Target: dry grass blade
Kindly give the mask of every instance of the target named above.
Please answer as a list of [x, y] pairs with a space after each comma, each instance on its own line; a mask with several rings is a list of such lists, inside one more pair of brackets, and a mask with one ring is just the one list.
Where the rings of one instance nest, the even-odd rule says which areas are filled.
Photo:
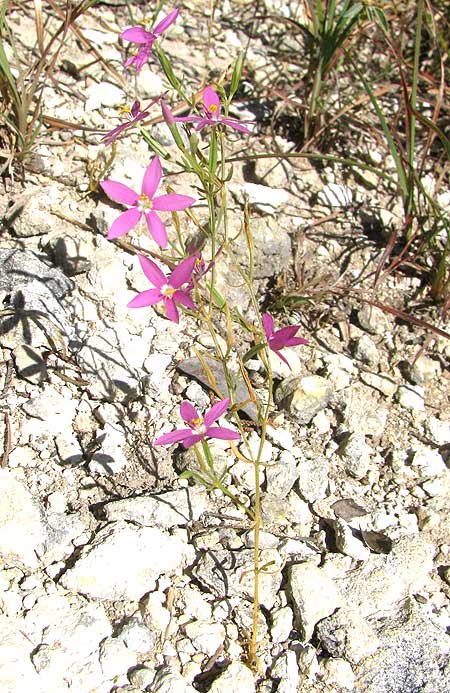
[[35, 19], [36, 31], [37, 38], [39, 49], [41, 56], [43, 55], [44, 51], [44, 36], [43, 21], [42, 4], [41, 0], [34, 0]]

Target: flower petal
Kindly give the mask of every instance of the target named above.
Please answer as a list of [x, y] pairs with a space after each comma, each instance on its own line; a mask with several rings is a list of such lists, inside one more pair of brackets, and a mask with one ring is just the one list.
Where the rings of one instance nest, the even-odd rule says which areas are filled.
[[162, 175], [162, 169], [159, 157], [155, 156], [147, 168], [142, 182], [142, 192], [146, 195], [151, 199], [152, 199], [159, 185]]
[[228, 409], [230, 402], [230, 398], [226, 398], [213, 405], [213, 407], [205, 414], [204, 419], [205, 425], [208, 427], [215, 421]]
[[[220, 116], [221, 106], [219, 97], [216, 91], [210, 86], [209, 86], [204, 89], [202, 96], [203, 105], [209, 114], [213, 113], [214, 120], [217, 120]], [[210, 111], [212, 105], [216, 108], [212, 112]]]
[[121, 183], [110, 180], [100, 181], [100, 185], [108, 197], [117, 202], [130, 206], [134, 205], [138, 199], [138, 194], [126, 185]]
[[166, 312], [168, 319], [178, 324], [179, 322], [179, 313], [176, 305], [174, 300], [169, 298], [165, 296], [164, 299], [164, 304]]
[[286, 346], [290, 347], [294, 346], [303, 345], [307, 345], [309, 341], [303, 338], [295, 337], [290, 337], [286, 342]]
[[168, 279], [171, 286], [178, 289], [182, 285], [188, 282], [192, 275], [192, 274], [196, 259], [195, 256], [190, 256], [177, 265], [170, 275]]
[[268, 313], [264, 313], [262, 316], [262, 322], [264, 330], [267, 340], [269, 340], [273, 333], [274, 324], [274, 320], [272, 316]]
[[182, 441], [193, 435], [191, 429], [178, 429], [163, 435], [159, 437], [154, 441], [153, 440], [153, 445], [169, 445], [174, 443]]
[[283, 362], [288, 366], [291, 371], [292, 369], [289, 363], [285, 357], [284, 357], [280, 351], [276, 349], [272, 349]]
[[187, 449], [199, 442], [204, 438], [204, 435], [192, 435], [191, 437], [184, 440], [183, 443], [183, 447]]
[[108, 232], [107, 237], [108, 240], [112, 240], [125, 234], [133, 228], [138, 222], [141, 214], [137, 208], [132, 207], [119, 215], [112, 224]]
[[159, 196], [153, 199], [153, 209], [160, 211], [179, 211], [185, 209], [193, 204], [197, 201], [189, 196], [173, 193]]
[[165, 31], [176, 19], [179, 13], [179, 9], [175, 9], [166, 16], [155, 26], [153, 30], [153, 34], [159, 35]]
[[241, 434], [237, 432], [225, 427], [220, 427], [214, 426], [212, 427], [208, 427], [205, 435], [212, 438], [227, 440], [237, 440], [241, 438]]
[[139, 261], [142, 269], [145, 275], [149, 280], [152, 285], [159, 289], [167, 282], [167, 278], [161, 270], [153, 261], [143, 255], [139, 256]]
[[155, 288], [153, 289], [146, 290], [140, 293], [127, 304], [127, 308], [136, 308], [147, 307], [155, 304], [161, 301], [163, 297], [158, 289]]
[[173, 296], [173, 300], [182, 305], [190, 309], [195, 311], [197, 308], [194, 302], [190, 296], [186, 291], [181, 291], [179, 290], [174, 292]]
[[164, 223], [156, 213], [151, 210], [145, 214], [146, 222], [147, 222], [147, 226], [151, 235], [157, 244], [164, 250], [167, 246], [167, 234]]
[[201, 418], [199, 413], [195, 407], [188, 401], [183, 401], [180, 406], [180, 414], [184, 421], [188, 423], [194, 420]]
[[133, 124], [132, 120], [131, 122], [123, 123], [120, 125], [105, 133], [100, 139], [100, 143], [107, 146], [113, 142], [119, 135], [122, 132], [131, 126]]
[[245, 125], [234, 119], [226, 118], [221, 118], [220, 121], [221, 122], [225, 125], [235, 129], [246, 134], [252, 134], [252, 131], [247, 127]]
[[141, 26], [134, 26], [130, 28], [123, 31], [120, 35], [122, 39], [135, 43], [144, 44], [155, 41], [153, 34], [147, 31]]
[[175, 122], [199, 122], [204, 120], [204, 117], [200, 116], [193, 115], [191, 116], [178, 116], [174, 117]]

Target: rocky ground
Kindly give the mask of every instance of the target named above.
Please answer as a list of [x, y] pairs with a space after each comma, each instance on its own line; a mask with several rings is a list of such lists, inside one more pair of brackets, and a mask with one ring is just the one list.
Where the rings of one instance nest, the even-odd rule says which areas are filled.
[[[146, 691], [152, 692], [273, 693], [363, 691], [367, 693], [443, 693], [450, 689], [450, 554], [448, 509], [450, 500], [449, 341], [357, 299], [359, 291], [372, 298], [373, 275], [383, 249], [383, 237], [401, 216], [393, 194], [376, 177], [350, 178], [336, 165], [320, 166], [304, 160], [236, 162], [230, 189], [230, 224], [241, 228], [244, 193], [250, 194], [258, 295], [265, 310], [275, 305], [285, 289], [310, 299], [277, 315], [278, 325], [301, 322], [308, 345], [291, 350], [292, 373], [274, 355], [275, 403], [264, 449], [262, 562], [271, 566], [262, 573], [258, 672], [245, 667], [246, 639], [251, 623], [252, 531], [245, 515], [226, 498], [179, 479], [179, 472], [193, 463], [187, 453], [151, 446], [153, 438], [179, 425], [179, 402], [186, 397], [203, 411], [211, 405], [210, 390], [186, 375], [186, 360], [194, 356], [193, 346], [211, 346], [201, 324], [183, 318], [178, 326], [153, 309], [128, 310], [126, 304], [145, 285], [132, 246], [106, 241], [106, 232], [118, 209], [103, 195], [91, 191], [102, 176], [110, 151], [99, 145], [97, 132], [46, 132], [22, 178], [5, 180], [1, 196], [0, 311], [0, 439], [5, 442], [0, 484], [0, 688], [4, 693]], [[249, 7], [240, 2], [217, 10], [211, 40], [202, 2], [183, 10], [163, 45], [194, 91], [226, 69], [249, 39], [239, 27], [239, 10], [244, 20]], [[56, 77], [45, 93], [46, 114], [95, 128], [114, 127], [115, 106], [124, 99], [123, 86], [72, 37]], [[81, 33], [122, 76], [123, 55], [116, 33], [127, 24], [125, 8], [101, 2], [103, 8], [78, 20]], [[148, 148], [134, 136], [118, 143], [108, 176], [132, 184], [149, 162]], [[261, 121], [261, 104], [241, 97], [234, 113], [257, 121], [255, 137], [230, 136], [230, 157], [272, 149], [273, 141]], [[420, 278], [396, 274], [382, 283], [375, 298], [401, 310], [420, 302]], [[253, 498], [253, 474], [230, 454], [226, 441], [216, 441], [214, 458], [227, 464], [227, 483], [245, 504]], [[257, 90], [266, 84], [274, 64], [268, 45], [256, 35], [246, 57]], [[153, 67], [145, 67], [126, 95], [146, 100], [161, 93], [166, 84]], [[218, 278], [231, 303], [251, 319], [251, 311], [225, 259]], [[158, 123], [152, 134], [172, 152], [166, 125]], [[17, 15], [24, 44], [33, 27], [25, 15]], [[421, 316], [444, 329], [431, 305]], [[194, 194], [190, 177], [176, 177], [176, 183]], [[255, 360], [249, 372], [256, 385], [262, 378]], [[293, 143], [278, 135], [275, 144], [287, 150]], [[275, 14], [288, 5], [272, 3], [267, 9]], [[193, 208], [199, 218], [206, 214], [200, 203]], [[151, 240], [138, 239], [155, 251]], [[257, 429], [250, 436], [257, 447]]]

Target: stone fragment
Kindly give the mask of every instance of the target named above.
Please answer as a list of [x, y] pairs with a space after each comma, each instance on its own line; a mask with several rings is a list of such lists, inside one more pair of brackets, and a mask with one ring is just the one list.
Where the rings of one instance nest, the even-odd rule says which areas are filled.
[[83, 452], [77, 438], [76, 437], [72, 430], [67, 430], [62, 434], [56, 436], [55, 441], [57, 450], [61, 463], [66, 466], [74, 466], [80, 464], [83, 460]]
[[185, 566], [188, 561], [192, 559], [192, 549], [188, 544], [177, 537], [169, 536], [157, 528], [137, 527], [121, 521], [109, 525], [99, 531], [92, 543], [83, 548], [80, 556], [73, 566], [62, 577], [60, 582], [66, 588], [97, 599], [120, 600], [129, 599], [133, 600], [140, 599], [145, 593], [154, 589], [156, 579], [164, 573], [174, 571]]
[[78, 597], [67, 598], [59, 594], [41, 596], [32, 610], [27, 613], [22, 628], [35, 647], [32, 654], [32, 661], [47, 691], [66, 691], [69, 684], [74, 684], [78, 690], [91, 690], [102, 684], [104, 679], [98, 659], [99, 643], [111, 634], [111, 626], [102, 605], [89, 603]]
[[118, 639], [120, 639], [128, 649], [134, 653], [142, 654], [151, 652], [155, 646], [157, 637], [155, 633], [143, 622], [141, 618], [136, 617], [132, 617], [124, 624], [118, 633]]
[[322, 661], [320, 665], [320, 669], [323, 680], [327, 686], [332, 687], [337, 686], [339, 691], [353, 691], [355, 688], [355, 676], [349, 662], [341, 658], [330, 658]]
[[195, 620], [185, 625], [184, 630], [186, 635], [189, 639], [194, 647], [196, 652], [200, 652], [212, 657], [219, 649], [223, 645], [226, 634], [224, 626], [220, 623], [212, 623], [208, 621]]
[[349, 605], [338, 609], [331, 615], [320, 621], [317, 627], [317, 636], [321, 644], [331, 656], [344, 658], [354, 665], [374, 653], [381, 644], [374, 625]]
[[268, 493], [282, 497], [286, 497], [289, 492], [295, 483], [299, 475], [299, 470], [297, 467], [297, 462], [293, 456], [288, 450], [283, 450], [277, 462], [265, 468], [265, 473]]
[[12, 351], [17, 373], [20, 377], [34, 384], [40, 385], [48, 379], [48, 373], [46, 363], [40, 351], [28, 345], [19, 345]]
[[330, 464], [328, 459], [322, 456], [313, 456], [309, 458], [302, 458], [298, 464], [298, 488], [302, 497], [307, 501], [313, 502], [325, 496], [328, 487], [329, 479], [329, 472]]
[[271, 635], [273, 642], [278, 643], [285, 642], [288, 638], [293, 627], [293, 614], [292, 609], [288, 606], [272, 611], [271, 618], [272, 623], [271, 628]]
[[56, 231], [51, 234], [46, 246], [46, 250], [50, 255], [57, 266], [61, 268], [67, 276], [74, 276], [89, 271], [92, 265], [92, 258], [96, 250], [91, 233], [85, 232], [79, 229], [75, 237], [74, 233]]
[[442, 446], [450, 443], [450, 423], [447, 421], [443, 421], [435, 417], [431, 416], [426, 418], [425, 425], [425, 430], [428, 435], [437, 445]]
[[378, 374], [367, 372], [362, 371], [360, 375], [361, 380], [368, 385], [373, 388], [379, 391], [387, 397], [394, 395], [397, 389], [397, 384], [390, 378], [382, 374]]
[[339, 449], [339, 453], [344, 462], [347, 473], [357, 479], [362, 479], [367, 473], [370, 467], [371, 457], [373, 451], [371, 447], [366, 443], [364, 435], [354, 433], [347, 437], [341, 445]]
[[89, 469], [90, 473], [110, 476], [119, 472], [127, 465], [127, 457], [125, 453], [124, 448], [126, 441], [124, 430], [121, 426], [106, 422], [103, 427], [96, 432], [95, 447], [97, 448], [89, 464]]
[[277, 689], [277, 693], [291, 693], [298, 690], [300, 679], [299, 670], [296, 653], [292, 650], [288, 650], [282, 654], [277, 658], [273, 667], [272, 668], [270, 673], [273, 680], [278, 681]]
[[355, 358], [356, 358], [366, 364], [370, 367], [375, 368], [379, 364], [380, 356], [377, 347], [371, 338], [367, 335], [364, 334], [356, 340], [354, 351]]
[[361, 561], [367, 560], [370, 555], [370, 551], [353, 533], [351, 528], [344, 520], [337, 518], [333, 523], [335, 535], [336, 545], [339, 551], [348, 556], [356, 560]]
[[422, 354], [419, 358], [413, 360], [412, 363], [406, 362], [405, 367], [406, 375], [409, 381], [414, 385], [423, 386], [434, 378], [440, 376], [441, 370], [440, 365], [438, 361]]
[[397, 388], [396, 398], [400, 405], [409, 410], [414, 411], [422, 411], [425, 409], [424, 394], [424, 388], [418, 385], [401, 385]]
[[[224, 549], [206, 551], [191, 570], [199, 582], [219, 598], [223, 599], [233, 596], [241, 595], [250, 600], [253, 594], [253, 550], [232, 551]], [[269, 565], [268, 570], [261, 570], [259, 577], [260, 604], [270, 610], [275, 602], [277, 593], [281, 583], [281, 577], [282, 558], [275, 549], [263, 549], [260, 553], [260, 565]]]
[[389, 322], [385, 313], [380, 309], [365, 302], [357, 314], [358, 320], [361, 327], [370, 334], [382, 335], [389, 329]]
[[135, 652], [127, 647], [123, 641], [116, 637], [108, 637], [100, 643], [99, 654], [99, 660], [101, 669], [105, 679], [112, 680], [116, 677], [118, 677], [135, 665], [136, 665], [137, 659]]
[[328, 380], [320, 376], [315, 376], [297, 377], [291, 377], [283, 381], [280, 385], [275, 394], [276, 402], [292, 414], [300, 424], [306, 424], [310, 422], [318, 412], [326, 408], [330, 399], [332, 392], [331, 384]]
[[154, 678], [151, 689], [151, 693], [196, 693], [196, 689], [193, 688], [174, 667], [168, 666], [162, 666], [157, 672]]
[[448, 474], [449, 471], [440, 453], [436, 450], [425, 448], [421, 448], [415, 452], [411, 460], [411, 467], [418, 470], [421, 480], [433, 479], [438, 476]]
[[403, 693], [410, 691], [425, 693], [444, 693], [450, 689], [450, 672], [449, 639], [445, 631], [440, 629], [423, 607], [414, 600], [410, 599], [403, 604], [403, 608], [396, 609], [389, 619], [380, 622], [379, 633], [381, 645], [373, 655], [362, 660], [354, 670], [359, 689], [365, 693], [380, 693], [385, 691], [391, 693]]
[[41, 555], [44, 551], [47, 538], [47, 530], [44, 511], [39, 501], [32, 496], [29, 492], [14, 476], [9, 470], [0, 469], [0, 497], [2, 501], [0, 505], [0, 555], [5, 565], [34, 569], [38, 567], [37, 551]]
[[233, 661], [221, 675], [214, 680], [209, 690], [209, 693], [255, 693], [256, 689], [254, 676], [250, 669], [242, 662], [238, 661]]
[[303, 642], [308, 642], [312, 636], [317, 623], [322, 619], [331, 614], [337, 607], [341, 606], [341, 599], [335, 583], [326, 573], [323, 568], [318, 567], [315, 561], [310, 560], [290, 567], [288, 573], [288, 589], [292, 599], [296, 624], [303, 634]]
[[162, 494], [125, 499], [108, 503], [105, 507], [105, 513], [108, 520], [127, 520], [143, 526], [164, 528], [168, 529], [176, 525], [182, 526], [199, 519], [207, 508], [208, 500], [204, 489], [193, 487], [179, 489]]
[[348, 186], [335, 183], [329, 183], [318, 193], [318, 202], [330, 207], [348, 207], [352, 205], [353, 201], [353, 192]]
[[95, 82], [85, 89], [85, 96], [87, 99], [85, 107], [88, 112], [91, 111], [96, 110], [103, 106], [108, 106], [115, 107], [123, 101], [123, 93], [122, 89], [109, 82]]
[[0, 689], [5, 693], [22, 693], [29, 691], [35, 693], [47, 693], [47, 687], [40, 679], [32, 663], [30, 656], [34, 646], [23, 631], [23, 624], [21, 620], [0, 615]]
[[394, 544], [390, 554], [371, 554], [363, 566], [347, 575], [343, 575], [338, 582], [341, 595], [345, 603], [351, 604], [353, 609], [358, 609], [361, 614], [366, 617], [375, 614], [392, 610], [400, 601], [421, 588], [432, 568], [433, 564], [434, 549], [433, 545], [425, 541], [419, 535], [413, 538], [405, 537]]
[[260, 211], [267, 214], [274, 214], [276, 210], [285, 205], [289, 200], [289, 194], [286, 190], [273, 188], [263, 185], [246, 182], [243, 186], [243, 193], [249, 197], [249, 202], [253, 205]]
[[365, 435], [369, 435], [378, 438], [383, 434], [388, 416], [388, 408], [384, 405], [380, 403], [380, 395], [370, 387], [361, 383], [354, 384], [338, 393], [340, 399], [332, 403], [342, 415], [344, 424], [350, 432], [360, 434], [363, 430]]

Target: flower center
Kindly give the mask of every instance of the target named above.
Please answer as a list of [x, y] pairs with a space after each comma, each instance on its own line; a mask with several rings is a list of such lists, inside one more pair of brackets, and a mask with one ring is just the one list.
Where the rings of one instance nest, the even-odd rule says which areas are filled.
[[126, 104], [127, 105], [122, 105], [118, 107], [118, 110], [121, 115], [127, 114], [127, 115], [131, 114], [131, 106]]
[[208, 115], [213, 118], [217, 117], [218, 107], [216, 104], [211, 104], [206, 110]]
[[161, 293], [162, 295], [171, 299], [176, 291], [176, 288], [171, 287], [169, 284], [166, 284], [161, 287]]
[[145, 212], [143, 213], [150, 211], [152, 208], [152, 200], [145, 194], [141, 194], [138, 199], [138, 205], [137, 205], [140, 212]]
[[202, 435], [207, 432], [206, 431], [206, 426], [205, 426], [203, 417], [197, 417], [199, 418], [193, 419], [189, 422], [197, 434]]

